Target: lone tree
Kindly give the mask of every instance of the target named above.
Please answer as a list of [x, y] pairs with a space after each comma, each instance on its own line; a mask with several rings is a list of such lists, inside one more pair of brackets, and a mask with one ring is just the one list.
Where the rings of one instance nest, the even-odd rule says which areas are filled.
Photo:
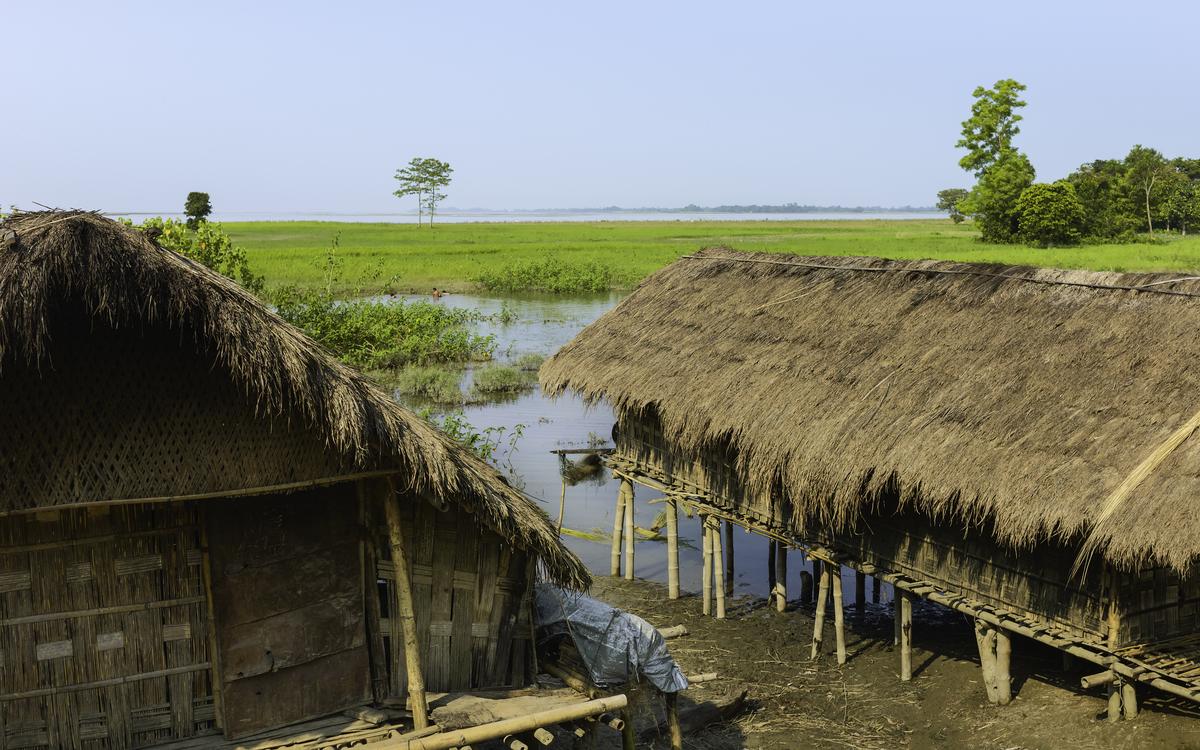
[[1017, 123], [1023, 118], [1015, 111], [1026, 105], [1019, 95], [1027, 87], [1012, 79], [1001, 79], [991, 88], [977, 87], [972, 94], [974, 98], [970, 117], [962, 123], [962, 136], [955, 146], [968, 150], [959, 163], [962, 168], [975, 174], [977, 183], [968, 196], [956, 204], [960, 212], [976, 217], [984, 242], [1010, 242], [1017, 238], [1019, 230], [1016, 203], [1022, 192], [1033, 183], [1035, 172], [1027, 157], [1012, 146], [1012, 138], [1020, 132]]
[[1137, 144], [1133, 147], [1126, 158], [1127, 178], [1131, 186], [1138, 190], [1144, 201], [1148, 232], [1153, 235], [1153, 223], [1151, 205], [1154, 190], [1169, 172], [1169, 165], [1161, 153], [1154, 149]]
[[948, 212], [949, 217], [956, 224], [960, 223], [965, 219], [965, 215], [958, 209], [958, 204], [966, 198], [968, 194], [967, 190], [959, 188], [952, 188], [939, 191], [937, 195], [938, 199], [936, 206], [939, 210]]
[[396, 171], [395, 178], [401, 185], [393, 194], [400, 199], [414, 194], [418, 199], [418, 224], [422, 224], [423, 212], [428, 211], [430, 218], [430, 225], [432, 227], [438, 204], [447, 196], [442, 190], [450, 185], [453, 169], [449, 164], [434, 158], [413, 157], [407, 166]]
[[206, 221], [212, 210], [209, 194], [204, 192], [190, 192], [187, 196], [184, 211], [187, 218], [187, 227], [192, 230], [196, 230], [201, 222]]

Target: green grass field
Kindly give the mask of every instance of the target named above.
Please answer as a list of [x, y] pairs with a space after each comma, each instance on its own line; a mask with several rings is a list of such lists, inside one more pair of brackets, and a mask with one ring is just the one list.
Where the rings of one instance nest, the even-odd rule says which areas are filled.
[[971, 224], [955, 225], [948, 220], [822, 221], [519, 223], [444, 224], [433, 228], [402, 224], [312, 222], [253, 222], [224, 224], [234, 241], [246, 248], [252, 268], [265, 276], [268, 286], [291, 284], [310, 287], [324, 283], [320, 265], [334, 237], [340, 235], [339, 257], [344, 261], [339, 293], [378, 291], [389, 278], [395, 277], [397, 291], [425, 291], [435, 286], [455, 291], [468, 291], [481, 272], [552, 255], [568, 261], [603, 264], [613, 269], [623, 285], [631, 285], [680, 256], [705, 246], [728, 245], [739, 249], [817, 255], [868, 255], [907, 259], [929, 258], [1127, 271], [1155, 270], [1190, 271], [1200, 269], [1200, 237], [1173, 237], [1160, 244], [1101, 245], [1046, 249], [980, 243]]

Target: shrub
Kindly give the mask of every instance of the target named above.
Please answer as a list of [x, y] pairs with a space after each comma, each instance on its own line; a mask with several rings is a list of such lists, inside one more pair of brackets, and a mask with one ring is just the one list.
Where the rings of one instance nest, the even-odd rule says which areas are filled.
[[174, 251], [234, 280], [253, 293], [262, 294], [264, 287], [264, 279], [250, 270], [245, 249], [235, 246], [220, 224], [199, 221], [193, 231], [183, 222], [151, 216], [138, 227], [126, 219], [123, 223], [141, 230], [166, 249]]
[[1019, 217], [1019, 238], [1029, 244], [1043, 246], [1075, 244], [1079, 241], [1084, 223], [1084, 209], [1072, 185], [1064, 179], [1051, 184], [1040, 183], [1031, 185], [1022, 192], [1015, 206]]
[[533, 353], [527, 353], [519, 357], [513, 362], [513, 366], [520, 370], [527, 372], [536, 372], [539, 368], [546, 358], [541, 355]]
[[618, 274], [609, 266], [593, 261], [567, 261], [556, 255], [548, 255], [539, 259], [510, 262], [496, 270], [485, 271], [474, 280], [488, 291], [510, 292], [531, 291], [562, 293], [603, 292], [614, 288], [621, 282]]
[[1035, 172], [1028, 158], [1018, 152], [1012, 151], [1005, 153], [981, 175], [976, 185], [966, 198], [956, 204], [961, 212], [974, 218], [985, 242], [1005, 243], [1017, 240], [1019, 233], [1019, 213], [1016, 205], [1022, 192], [1033, 183]]
[[534, 383], [529, 374], [515, 367], [499, 366], [495, 366], [475, 370], [472, 388], [476, 393], [517, 393], [532, 388]]
[[437, 404], [458, 404], [462, 402], [462, 393], [459, 387], [461, 377], [459, 373], [436, 367], [421, 367], [417, 366], [403, 369], [397, 373], [394, 382], [395, 389], [402, 394], [426, 399]]

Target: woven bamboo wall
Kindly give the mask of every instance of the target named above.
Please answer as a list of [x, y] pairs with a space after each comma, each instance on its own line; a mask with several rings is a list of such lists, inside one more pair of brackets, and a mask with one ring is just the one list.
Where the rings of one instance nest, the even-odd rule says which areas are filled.
[[[439, 692], [489, 687], [524, 686], [532, 679], [530, 578], [533, 572], [529, 557], [495, 533], [479, 525], [477, 518], [454, 506], [442, 512], [421, 498], [407, 497], [402, 505], [406, 544], [411, 556], [415, 614], [427, 689]], [[376, 563], [380, 585], [380, 626], [387, 656], [389, 691], [392, 696], [406, 696], [406, 674], [395, 668], [394, 648], [404, 647], [399, 618], [392, 617], [395, 599], [393, 570], [385, 523], [374, 519], [367, 525], [377, 533], [373, 542], [379, 556]], [[377, 503], [371, 511], [377, 519], [382, 512]]]
[[21, 362], [4, 361], [0, 378], [0, 511], [86, 502], [188, 495], [274, 485], [349, 473], [349, 468], [328, 452], [319, 437], [285, 419], [256, 415], [256, 405], [212, 367], [212, 358], [196, 354], [188, 341], [182, 347], [178, 335], [154, 330], [116, 331], [97, 325], [96, 330], [63, 328], [56, 336], [53, 366], [44, 363], [39, 374]]
[[1169, 569], [1158, 567], [1123, 573], [1118, 578], [1118, 602], [1121, 613], [1120, 618], [1119, 638], [1121, 645], [1156, 642], [1200, 632], [1200, 570], [1193, 569], [1190, 575], [1182, 576]]
[[0, 750], [139, 747], [187, 737], [213, 728], [213, 711], [200, 540], [194, 508], [180, 504], [63, 510], [0, 519]]

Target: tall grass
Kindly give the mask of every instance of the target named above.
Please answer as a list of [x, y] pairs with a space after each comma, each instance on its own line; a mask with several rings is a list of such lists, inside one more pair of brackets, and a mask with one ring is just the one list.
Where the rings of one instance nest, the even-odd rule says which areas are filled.
[[583, 261], [567, 260], [557, 255], [548, 255], [542, 258], [509, 262], [497, 268], [485, 270], [475, 277], [475, 281], [486, 291], [510, 293], [530, 291], [556, 293], [593, 293], [607, 291], [621, 285], [624, 278], [609, 265], [595, 261]]
[[504, 366], [492, 366], [476, 370], [473, 379], [472, 390], [477, 394], [506, 394], [517, 393], [533, 388], [535, 381], [531, 373], [514, 367]]
[[459, 386], [461, 378], [460, 373], [435, 366], [422, 367], [416, 366], [406, 368], [396, 373], [394, 377], [388, 378], [396, 391], [404, 395], [418, 398], [440, 405], [462, 404], [463, 396]]

